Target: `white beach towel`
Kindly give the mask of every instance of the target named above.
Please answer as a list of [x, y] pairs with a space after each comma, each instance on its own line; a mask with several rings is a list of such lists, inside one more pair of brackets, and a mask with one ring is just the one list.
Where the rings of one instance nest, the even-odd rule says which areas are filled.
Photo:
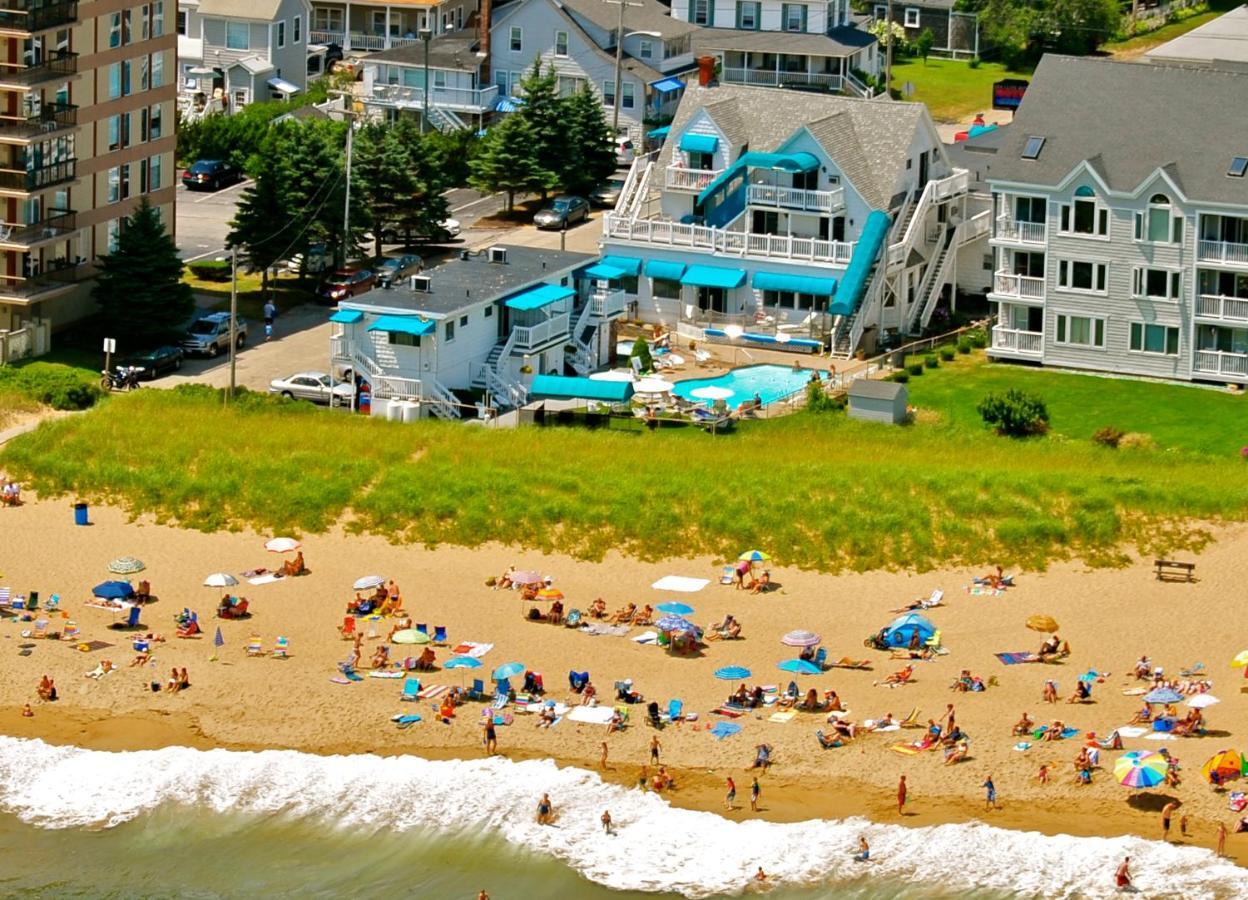
[[1144, 740], [1161, 741], [1171, 741], [1176, 740], [1175, 735], [1164, 732], [1152, 732], [1144, 736]]
[[672, 575], [662, 577], [651, 585], [654, 590], [690, 593], [698, 592], [707, 586], [710, 582], [706, 579]]
[[658, 634], [653, 631], [647, 631], [642, 634], [632, 638], [632, 641], [645, 644], [654, 643], [658, 640]]
[[283, 576], [271, 572], [251, 578], [246, 579], [250, 585], [257, 586], [273, 583], [279, 581], [284, 580]]
[[1131, 726], [1124, 726], [1117, 729], [1119, 736], [1125, 738], [1138, 738], [1142, 736], [1146, 733], [1147, 729], [1141, 727]]
[[395, 679], [404, 677], [405, 673], [401, 671], [394, 671], [377, 670], [369, 672], [369, 677], [383, 679]]
[[468, 641], [464, 641], [457, 646], [454, 651], [457, 655], [463, 655], [479, 659], [488, 653], [495, 645], [491, 643], [480, 643]]
[[610, 707], [593, 707], [579, 706], [572, 709], [566, 716], [569, 720], [583, 723], [605, 725], [611, 721], [614, 710]]

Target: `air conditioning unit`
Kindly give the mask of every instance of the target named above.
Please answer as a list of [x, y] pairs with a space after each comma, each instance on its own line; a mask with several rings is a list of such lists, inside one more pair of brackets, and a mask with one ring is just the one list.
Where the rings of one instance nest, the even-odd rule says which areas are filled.
[[489, 263], [506, 264], [507, 260], [507, 252], [506, 248], [497, 246], [489, 248]]
[[410, 278], [411, 291], [416, 292], [427, 293], [431, 292], [431, 278], [427, 275], [412, 275]]

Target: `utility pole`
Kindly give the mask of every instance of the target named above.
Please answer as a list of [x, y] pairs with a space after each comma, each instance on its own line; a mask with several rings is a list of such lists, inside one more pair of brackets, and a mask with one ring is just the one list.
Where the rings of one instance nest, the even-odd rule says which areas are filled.
[[429, 115], [429, 54], [432, 31], [426, 27], [419, 32], [419, 36], [423, 43], [423, 55], [424, 71], [423, 88], [424, 96], [420, 127], [420, 134], [424, 136]]
[[346, 185], [343, 216], [343, 254], [342, 263], [344, 267], [348, 262], [350, 212], [352, 159], [353, 149], [353, 125], [355, 113], [353, 107], [353, 94], [348, 91], [331, 91], [329, 95], [344, 98], [343, 114], [348, 126], [346, 141]]
[[887, 0], [887, 18], [885, 34], [886, 44], [885, 89], [886, 98], [891, 100], [891, 75], [893, 55], [893, 0]]
[[642, 3], [625, 0], [604, 0], [604, 2], [618, 5], [619, 11], [616, 39], [616, 47], [614, 73], [614, 85], [612, 131], [614, 135], [618, 134], [619, 113], [623, 95], [621, 82], [623, 43], [626, 36], [624, 29], [625, 8], [629, 6], [642, 6]]
[[237, 324], [237, 247], [231, 247], [231, 287], [230, 310], [229, 349], [230, 377], [228, 395], [228, 400], [232, 402], [235, 394], [236, 378]]

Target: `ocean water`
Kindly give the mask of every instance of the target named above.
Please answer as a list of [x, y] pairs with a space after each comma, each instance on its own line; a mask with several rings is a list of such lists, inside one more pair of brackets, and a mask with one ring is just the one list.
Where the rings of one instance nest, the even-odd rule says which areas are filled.
[[683, 380], [676, 383], [672, 392], [692, 402], [707, 402], [691, 395], [695, 389], [711, 386], [721, 388], [733, 392], [724, 400], [733, 409], [742, 402], [751, 401], [756, 393], [766, 405], [804, 389], [810, 378], [811, 369], [795, 369], [791, 366], [770, 364], [761, 364], [734, 369], [723, 375], [710, 378]]
[[[713, 814], [671, 808], [659, 797], [602, 783], [594, 773], [538, 761], [428, 761], [413, 757], [315, 756], [288, 751], [242, 752], [177, 749], [109, 754], [0, 737], [0, 895], [30, 897], [384, 897], [473, 898], [484, 887], [492, 898], [555, 898], [577, 900], [728, 896], [759, 892], [751, 877], [761, 864], [771, 877], [765, 893], [776, 900], [917, 898], [995, 900], [1017, 897], [1108, 897], [1114, 868], [1124, 855], [1131, 855], [1138, 886], [1150, 897], [1225, 898], [1248, 896], [1246, 873], [1207, 851], [1129, 838], [1046, 837], [974, 824], [912, 829], [857, 820], [781, 824], [729, 821]], [[533, 811], [542, 792], [550, 792], [560, 818], [555, 828], [535, 825]], [[860, 833], [872, 843], [872, 861], [863, 865], [849, 858]], [[609, 808], [618, 832], [604, 836], [598, 819]]]

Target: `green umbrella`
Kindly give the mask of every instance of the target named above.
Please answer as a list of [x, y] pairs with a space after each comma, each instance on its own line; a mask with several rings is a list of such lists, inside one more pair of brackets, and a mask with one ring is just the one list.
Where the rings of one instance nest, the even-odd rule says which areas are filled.
[[395, 633], [391, 639], [391, 642], [397, 644], [426, 644], [430, 642], [430, 637], [427, 633], [413, 629], [405, 629]]
[[125, 556], [109, 562], [108, 569], [109, 572], [120, 575], [133, 574], [137, 573], [145, 569], [145, 564], [140, 560], [131, 556]]

